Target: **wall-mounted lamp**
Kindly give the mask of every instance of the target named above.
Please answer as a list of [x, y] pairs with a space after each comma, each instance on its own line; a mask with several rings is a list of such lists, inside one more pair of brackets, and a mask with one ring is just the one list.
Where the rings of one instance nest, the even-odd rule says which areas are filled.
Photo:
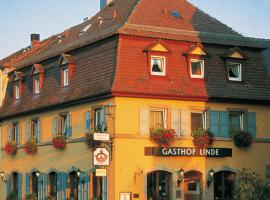
[[5, 176], [5, 172], [1, 171], [0, 173], [1, 179], [3, 182], [6, 182]]
[[178, 171], [177, 172], [178, 175], [177, 186], [180, 187], [180, 185], [182, 182], [184, 178], [184, 171], [182, 168]]
[[78, 177], [82, 176], [81, 175], [81, 171], [78, 167], [77, 173], [76, 171]]
[[104, 106], [106, 113], [106, 115], [111, 116], [109, 117], [114, 116], [115, 112], [115, 109], [116, 105], [110, 102], [104, 105]]
[[38, 169], [35, 174], [38, 179], [40, 176], [40, 171]]
[[208, 174], [207, 186], [209, 187], [211, 183], [213, 180], [214, 173], [215, 173], [213, 169], [211, 168]]

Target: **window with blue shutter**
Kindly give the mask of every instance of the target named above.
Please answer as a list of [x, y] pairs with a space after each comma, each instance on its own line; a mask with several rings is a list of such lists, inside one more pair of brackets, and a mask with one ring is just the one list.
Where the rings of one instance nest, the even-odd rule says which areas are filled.
[[71, 124], [71, 117], [69, 112], [66, 116], [66, 138], [71, 138], [72, 129]]
[[108, 179], [106, 175], [104, 178], [103, 176], [103, 189], [102, 187], [103, 191], [103, 195], [102, 193], [103, 199], [104, 200], [108, 200]]
[[12, 140], [12, 129], [9, 125], [7, 128], [8, 138], [9, 141]]
[[11, 191], [11, 179], [10, 175], [7, 175], [6, 178], [6, 189], [7, 195], [9, 195]]
[[256, 138], [256, 113], [254, 112], [249, 112], [248, 114], [248, 118], [247, 122], [248, 120], [247, 131], [254, 137], [252, 138]]
[[85, 186], [84, 195], [84, 200], [88, 200], [89, 198], [89, 176], [87, 172], [85, 172], [84, 175]]
[[25, 186], [26, 191], [25, 192], [27, 196], [30, 192], [30, 177], [28, 173], [27, 172], [25, 176], [25, 180], [26, 188]]
[[42, 178], [42, 174], [39, 175], [41, 176], [37, 178], [37, 183], [38, 181], [37, 185], [38, 183], [38, 199], [42, 199], [42, 188], [43, 190], [42, 185], [42, 180], [43, 182]]
[[57, 199], [61, 199], [61, 195], [62, 181], [62, 173], [58, 172], [57, 175]]
[[40, 133], [41, 135], [40, 126], [40, 121], [41, 120], [37, 119], [37, 127], [36, 131], [37, 141], [38, 143], [41, 142], [41, 136]]
[[63, 196], [62, 197], [63, 200], [66, 200], [67, 196], [66, 198], [66, 193], [68, 186], [68, 174], [66, 173], [62, 173], [62, 189], [63, 193], [62, 191]]
[[219, 112], [217, 111], [210, 111], [210, 131], [213, 135], [214, 137], [218, 137], [219, 135]]
[[31, 136], [30, 135], [30, 129], [31, 121], [30, 121], [25, 124], [26, 128], [25, 126], [26, 131], [26, 135], [27, 141], [30, 141]]
[[86, 133], [90, 133], [91, 131], [91, 113], [92, 112], [88, 111], [86, 113]]
[[95, 113], [94, 118], [95, 116], [94, 120], [95, 124], [95, 131], [99, 132], [103, 132], [107, 130], [106, 117], [106, 113], [104, 108], [97, 108], [96, 110], [95, 108]]
[[45, 198], [47, 195], [47, 174], [46, 173], [42, 173], [42, 177], [43, 181], [42, 180], [43, 188], [43, 194]]
[[220, 111], [219, 114], [219, 136], [221, 137], [228, 138], [229, 136], [228, 118], [228, 112], [224, 111]]
[[18, 175], [18, 200], [22, 200], [22, 175], [20, 172]]
[[79, 178], [78, 193], [78, 198], [79, 196], [78, 200], [83, 200], [83, 185], [84, 187], [83, 182], [84, 177], [83, 172], [82, 172]]
[[58, 134], [58, 116], [55, 116], [53, 119], [53, 137], [56, 137]]

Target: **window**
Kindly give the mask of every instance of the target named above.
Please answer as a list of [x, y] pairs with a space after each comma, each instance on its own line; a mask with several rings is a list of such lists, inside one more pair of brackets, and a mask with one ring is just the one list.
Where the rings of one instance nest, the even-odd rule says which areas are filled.
[[231, 132], [244, 130], [244, 112], [231, 111], [230, 113], [229, 111], [229, 131], [231, 134]]
[[242, 68], [240, 63], [227, 62], [229, 63], [227, 63], [228, 69], [228, 79], [231, 81], [242, 81]]
[[159, 200], [166, 199], [171, 199], [172, 197], [171, 191], [172, 185], [172, 174], [168, 172], [164, 171], [155, 171], [148, 174], [147, 175], [147, 200], [152, 200], [161, 199]]
[[68, 68], [64, 68], [63, 71], [63, 85], [64, 87], [69, 85], [69, 72]]
[[33, 193], [38, 194], [38, 178], [36, 172], [32, 172], [31, 174], [30, 181], [30, 193]]
[[67, 118], [67, 114], [60, 114], [59, 119], [59, 135], [62, 135], [63, 136], [67, 134], [68, 124]]
[[50, 174], [49, 172], [48, 181], [49, 184], [48, 191], [49, 189], [48, 193], [50, 197], [52, 197], [56, 198], [57, 194], [57, 174], [55, 172], [51, 172]]
[[200, 129], [206, 129], [206, 122], [207, 124], [206, 119], [206, 112], [192, 112], [191, 115], [191, 130], [192, 132], [197, 130]]
[[34, 94], [39, 94], [40, 92], [40, 77], [36, 75], [34, 78]]
[[106, 116], [105, 109], [103, 108], [98, 108], [94, 110], [95, 112], [94, 120], [95, 130], [98, 132], [102, 132], [106, 131], [107, 128], [106, 123]]
[[39, 142], [40, 135], [39, 137], [40, 131], [40, 123], [39, 119], [32, 119], [31, 121], [31, 125], [30, 138], [35, 138], [36, 142]]
[[18, 173], [14, 172], [13, 174], [12, 172], [11, 183], [11, 189], [13, 190], [10, 190], [17, 193], [18, 191]]
[[166, 110], [150, 110], [150, 129], [155, 129], [162, 128], [166, 129], [167, 125], [166, 120], [167, 122]]
[[151, 59], [151, 75], [154, 75], [165, 76], [166, 72], [166, 61], [165, 57], [156, 56], [152, 56]]
[[191, 59], [190, 64], [190, 74], [192, 78], [204, 78], [204, 60], [201, 60]]
[[20, 143], [20, 133], [19, 124], [20, 123], [16, 122], [12, 124], [12, 137], [11, 135], [12, 138], [11, 139], [16, 142], [17, 145], [21, 144]]
[[78, 185], [79, 179], [76, 172], [74, 171], [73, 171], [69, 173], [69, 196], [67, 197], [71, 198], [78, 199], [78, 189], [79, 183]]
[[16, 100], [20, 99], [20, 83], [15, 83], [14, 88], [15, 98]]

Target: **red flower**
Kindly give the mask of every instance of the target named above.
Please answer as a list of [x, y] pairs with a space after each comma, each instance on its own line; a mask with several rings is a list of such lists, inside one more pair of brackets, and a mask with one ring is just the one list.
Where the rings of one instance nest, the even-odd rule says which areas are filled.
[[198, 129], [200, 130], [195, 131], [192, 133], [194, 146], [200, 149], [204, 149], [209, 147], [213, 144], [214, 138], [213, 140], [212, 134], [202, 129]]
[[61, 150], [65, 149], [66, 145], [66, 140], [64, 136], [58, 136], [54, 138], [53, 141], [53, 146], [57, 149]]
[[36, 143], [34, 138], [31, 138], [30, 141], [25, 144], [23, 148], [26, 154], [32, 155], [36, 154], [38, 150], [37, 147]]
[[150, 137], [152, 141], [153, 141], [160, 145], [159, 146], [168, 148], [169, 147], [170, 147], [172, 143], [174, 143], [176, 135], [174, 130], [172, 129], [155, 129], [157, 130], [151, 129], [150, 132]]
[[5, 152], [9, 155], [15, 155], [17, 151], [17, 146], [15, 141], [10, 141], [8, 142], [7, 142], [4, 148]]

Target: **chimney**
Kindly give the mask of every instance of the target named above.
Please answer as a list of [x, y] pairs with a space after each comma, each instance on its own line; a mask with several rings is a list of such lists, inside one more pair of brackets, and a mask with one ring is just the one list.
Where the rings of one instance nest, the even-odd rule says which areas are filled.
[[100, 0], [100, 10], [101, 10], [109, 4], [112, 0]]
[[38, 43], [39, 45], [40, 39], [40, 34], [33, 33], [30, 35], [31, 41], [31, 48], [34, 48]]

